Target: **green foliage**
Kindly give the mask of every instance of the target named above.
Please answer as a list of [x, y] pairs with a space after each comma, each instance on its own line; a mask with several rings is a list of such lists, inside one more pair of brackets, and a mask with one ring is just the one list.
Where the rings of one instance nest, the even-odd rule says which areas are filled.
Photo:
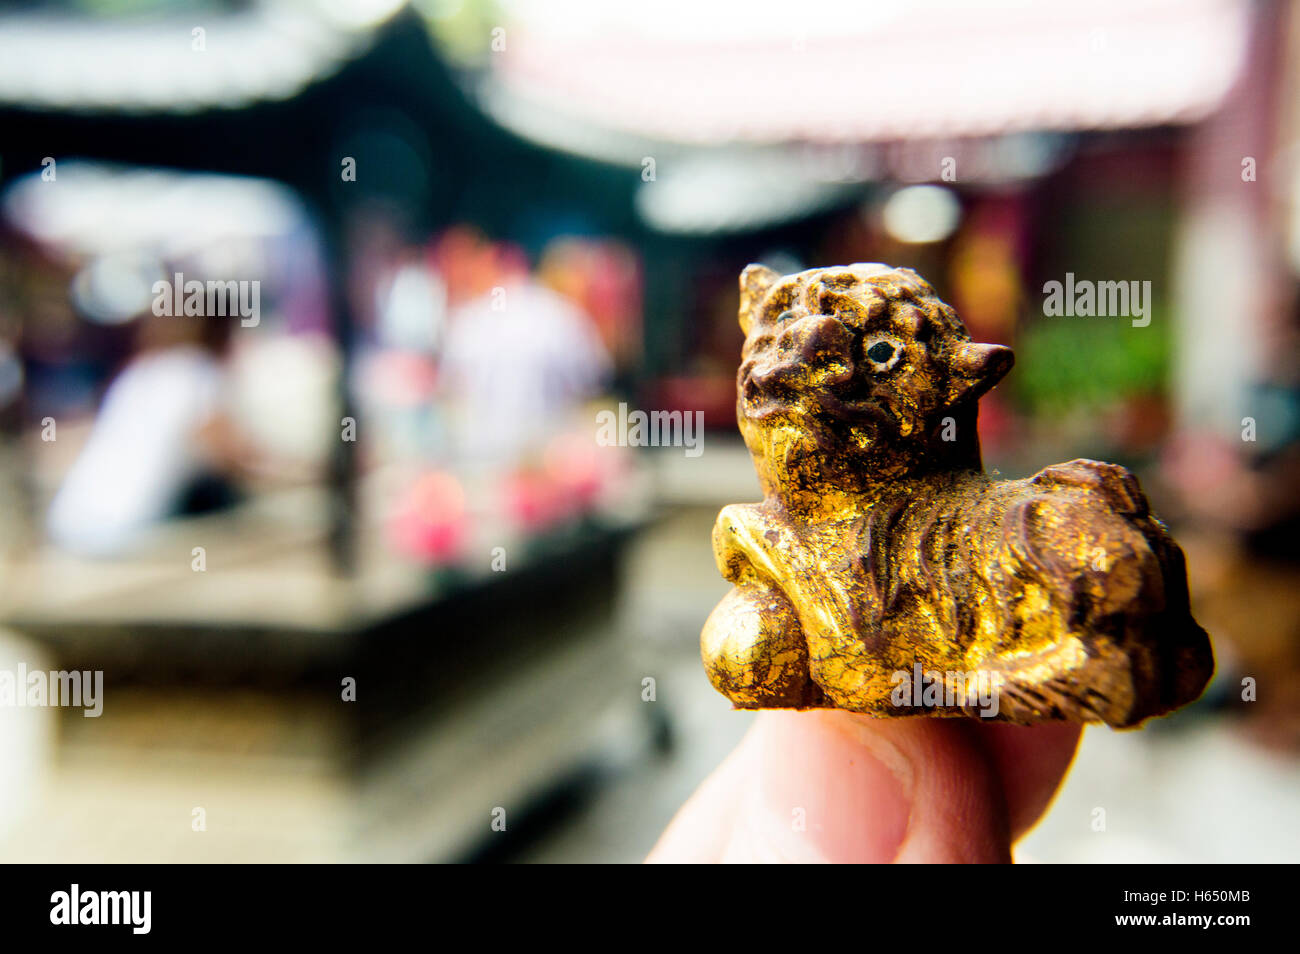
[[1093, 407], [1104, 407], [1133, 394], [1164, 391], [1171, 361], [1172, 338], [1168, 311], [1154, 305], [1150, 326], [1135, 328], [1127, 318], [1083, 318], [1031, 316], [1016, 345], [1017, 361], [1012, 377], [1016, 394], [1029, 412], [1053, 416]]

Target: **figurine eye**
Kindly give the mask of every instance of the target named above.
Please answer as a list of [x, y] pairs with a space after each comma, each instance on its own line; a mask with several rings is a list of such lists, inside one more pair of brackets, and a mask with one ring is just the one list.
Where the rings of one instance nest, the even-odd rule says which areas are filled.
[[902, 355], [903, 351], [900, 341], [887, 336], [876, 336], [866, 340], [864, 347], [865, 357], [872, 366], [872, 370], [878, 373], [892, 369]]
[[786, 310], [779, 315], [777, 319], [778, 325], [797, 318], [796, 313], [792, 310]]

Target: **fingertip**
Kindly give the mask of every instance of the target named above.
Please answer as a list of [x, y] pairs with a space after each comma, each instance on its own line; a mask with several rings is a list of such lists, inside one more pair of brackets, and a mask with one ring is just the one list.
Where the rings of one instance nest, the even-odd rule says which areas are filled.
[[1011, 844], [1045, 811], [1073, 757], [1081, 731], [1077, 725], [1054, 723], [1029, 728], [961, 719], [917, 718], [880, 719], [841, 710], [771, 710], [760, 713], [742, 743], [676, 816], [647, 861], [920, 862], [1009, 862]]
[[740, 813], [745, 820], [733, 833], [732, 854], [741, 843], [773, 860], [813, 860], [835, 862], [1009, 862], [1010, 842], [1005, 805], [996, 773], [965, 719], [879, 718], [835, 709], [805, 712], [767, 712], [760, 717], [754, 730], [759, 739], [754, 750], [759, 796], [743, 800]]
[[742, 821], [733, 844], [734, 850], [754, 852], [753, 860], [779, 860], [809, 862], [855, 862], [890, 861], [896, 856], [907, 832], [910, 814], [908, 765], [874, 730], [872, 718], [836, 710], [777, 710], [761, 713], [754, 728], [755, 787], [742, 804]]
[[999, 778], [1005, 799], [1012, 841], [1019, 839], [1041, 818], [1055, 796], [1076, 754], [1083, 727], [1074, 723], [1052, 722], [1031, 726], [1020, 726], [1007, 723], [986, 723], [978, 726], [978, 735]]

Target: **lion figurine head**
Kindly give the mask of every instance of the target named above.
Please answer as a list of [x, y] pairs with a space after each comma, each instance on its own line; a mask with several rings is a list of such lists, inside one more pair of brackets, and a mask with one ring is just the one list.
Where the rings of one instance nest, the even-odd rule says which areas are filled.
[[738, 376], [738, 421], [766, 494], [775, 494], [793, 509], [829, 488], [862, 492], [883, 481], [981, 465], [975, 425], [978, 398], [996, 384], [1013, 365], [1013, 351], [1000, 345], [974, 343], [953, 309], [939, 299], [931, 286], [912, 270], [876, 264], [816, 268], [783, 277], [761, 265], [750, 265], [742, 272], [739, 319], [745, 338]]

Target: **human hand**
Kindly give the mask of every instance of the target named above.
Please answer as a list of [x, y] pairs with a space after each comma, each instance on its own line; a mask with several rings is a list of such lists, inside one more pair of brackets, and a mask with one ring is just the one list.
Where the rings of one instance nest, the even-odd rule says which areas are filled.
[[1011, 862], [1011, 846], [1045, 811], [1073, 758], [1081, 728], [1071, 723], [1051, 723], [1030, 727], [978, 722], [970, 719], [910, 718], [880, 719], [841, 710], [770, 710], [759, 713], [750, 732], [678, 812], [648, 857], [651, 863], [760, 862], [866, 862], [985, 863]]

